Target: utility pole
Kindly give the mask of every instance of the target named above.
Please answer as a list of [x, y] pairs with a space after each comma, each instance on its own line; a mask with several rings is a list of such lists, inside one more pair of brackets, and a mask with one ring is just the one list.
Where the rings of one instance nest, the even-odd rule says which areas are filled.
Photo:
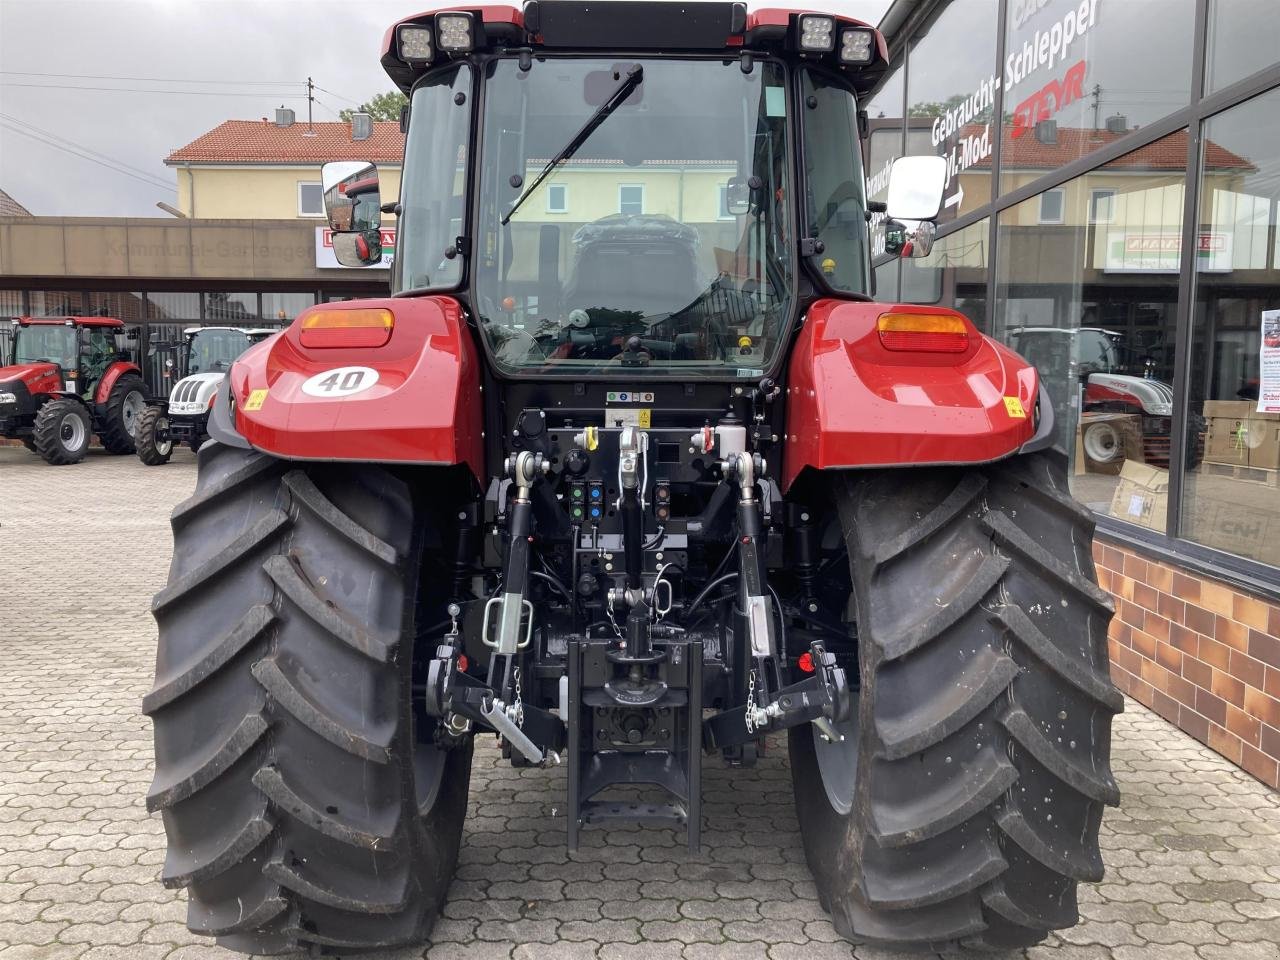
[[1093, 122], [1095, 131], [1099, 129], [1100, 97], [1101, 89], [1100, 84], [1095, 84], [1091, 92], [1093, 101]]
[[313, 116], [312, 116], [314, 97], [314, 84], [310, 75], [307, 80], [308, 118], [308, 130], [304, 136], [314, 137], [316, 134], [313, 128]]

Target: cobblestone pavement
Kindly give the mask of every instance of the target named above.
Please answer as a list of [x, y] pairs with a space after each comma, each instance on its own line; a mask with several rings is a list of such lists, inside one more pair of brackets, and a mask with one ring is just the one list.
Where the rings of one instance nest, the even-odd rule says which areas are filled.
[[[182, 451], [163, 469], [97, 453], [78, 466], [51, 469], [20, 448], [0, 448], [0, 552], [6, 576], [0, 590], [0, 960], [44, 958], [211, 960], [233, 956], [185, 931], [183, 898], [156, 881], [165, 847], [161, 822], [145, 813], [143, 797], [151, 776], [151, 726], [138, 710], [152, 678], [154, 631], [147, 601], [165, 578], [169, 546], [167, 513], [194, 485], [194, 459]], [[385, 957], [643, 960], [820, 960], [903, 956], [841, 943], [819, 907], [800, 850], [782, 745], [755, 772], [730, 772], [708, 763], [704, 792], [707, 821], [703, 854], [691, 857], [671, 830], [587, 832], [583, 848], [573, 857], [564, 850], [563, 776], [503, 768], [489, 740], [479, 749], [459, 871], [432, 947]], [[1082, 923], [1024, 954], [1037, 960], [1278, 960], [1280, 937], [1280, 797], [1153, 714], [1131, 702], [1116, 724], [1113, 765], [1125, 799], [1101, 827], [1108, 879], [1081, 891]]]

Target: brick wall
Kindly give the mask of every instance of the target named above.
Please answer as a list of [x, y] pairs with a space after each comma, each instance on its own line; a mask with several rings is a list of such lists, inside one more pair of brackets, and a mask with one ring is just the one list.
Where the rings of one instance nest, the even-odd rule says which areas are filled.
[[1116, 614], [1108, 634], [1113, 678], [1121, 689], [1272, 787], [1280, 787], [1280, 606], [1223, 583], [1143, 556], [1126, 548], [1100, 541], [1093, 546], [1100, 583], [1115, 596]]

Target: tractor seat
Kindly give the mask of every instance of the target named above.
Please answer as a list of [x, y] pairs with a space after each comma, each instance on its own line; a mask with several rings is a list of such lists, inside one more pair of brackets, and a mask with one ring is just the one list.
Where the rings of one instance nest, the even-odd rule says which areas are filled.
[[649, 237], [642, 240], [604, 240], [589, 244], [581, 252], [566, 286], [565, 303], [569, 309], [587, 309], [598, 308], [621, 311], [637, 311], [648, 315], [676, 310], [687, 305], [701, 292], [694, 247], [681, 239]]

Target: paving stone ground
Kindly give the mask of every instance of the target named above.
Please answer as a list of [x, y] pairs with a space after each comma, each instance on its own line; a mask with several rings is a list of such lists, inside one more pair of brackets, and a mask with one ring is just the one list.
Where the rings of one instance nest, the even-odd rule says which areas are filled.
[[[51, 468], [19, 448], [0, 448], [0, 887], [0, 960], [228, 960], [234, 956], [185, 930], [183, 896], [156, 881], [165, 849], [161, 820], [146, 813], [143, 798], [151, 777], [151, 730], [138, 705], [151, 680], [155, 634], [147, 603], [166, 576], [169, 549], [168, 512], [194, 485], [194, 458], [182, 451], [163, 469], [96, 452], [79, 466]], [[673, 831], [632, 829], [588, 833], [578, 854], [564, 851], [563, 775], [503, 767], [488, 739], [478, 750], [459, 870], [431, 947], [371, 956], [401, 958], [555, 960], [870, 960], [904, 956], [841, 943], [819, 906], [800, 849], [783, 743], [753, 772], [706, 767], [704, 853], [691, 857]], [[1082, 923], [1019, 955], [1034, 960], [1277, 960], [1280, 956], [1280, 796], [1132, 701], [1115, 725], [1113, 766], [1124, 800], [1101, 825], [1107, 879], [1080, 892]]]

